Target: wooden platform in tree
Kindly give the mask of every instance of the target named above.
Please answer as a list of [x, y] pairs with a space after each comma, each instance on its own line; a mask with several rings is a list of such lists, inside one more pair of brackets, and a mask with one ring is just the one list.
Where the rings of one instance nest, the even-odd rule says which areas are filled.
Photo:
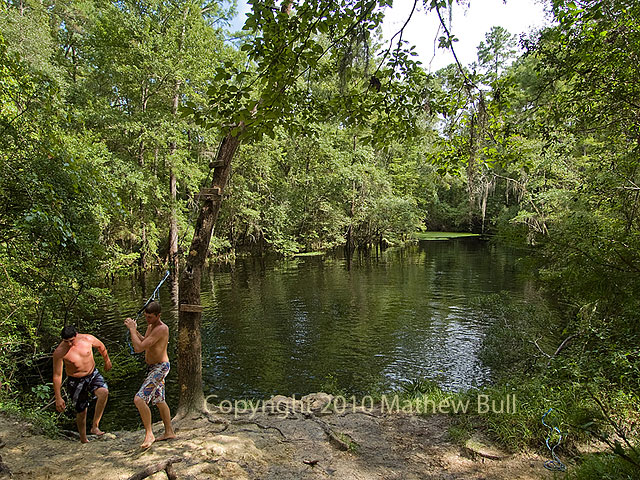
[[222, 160], [214, 160], [209, 162], [209, 167], [212, 168], [220, 168], [225, 166], [225, 162]]
[[180, 311], [187, 312], [192, 312], [199, 313], [203, 311], [203, 306], [201, 305], [189, 304], [180, 304], [179, 309]]
[[209, 168], [220, 168], [225, 166], [224, 160], [219, 160], [217, 157], [218, 151], [213, 151], [208, 150], [200, 152], [200, 156], [209, 161]]
[[196, 196], [196, 200], [219, 200], [222, 195], [222, 191], [221, 191], [220, 187], [213, 187], [211, 188], [203, 188]]

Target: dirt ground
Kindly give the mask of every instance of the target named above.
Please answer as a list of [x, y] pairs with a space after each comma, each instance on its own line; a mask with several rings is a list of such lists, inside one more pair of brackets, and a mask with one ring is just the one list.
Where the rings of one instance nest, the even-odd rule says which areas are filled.
[[[469, 449], [453, 443], [447, 433], [453, 419], [445, 415], [419, 416], [411, 414], [383, 412], [379, 410], [331, 412], [321, 408], [326, 395], [314, 394], [303, 404], [284, 397], [273, 397], [271, 405], [279, 405], [277, 410], [266, 408], [256, 412], [210, 413], [174, 421], [178, 437], [173, 440], [155, 443], [144, 452], [139, 449], [144, 432], [111, 431], [102, 437], [91, 436], [88, 445], [66, 438], [52, 439], [35, 433], [28, 424], [0, 415], [0, 460], [12, 473], [0, 473], [0, 478], [29, 479], [126, 479], [150, 466], [171, 458], [180, 459], [173, 465], [178, 479], [260, 479], [287, 480], [332, 478], [349, 480], [381, 479], [388, 480], [437, 479], [441, 480], [522, 479], [555, 478], [543, 466], [544, 458], [533, 455], [506, 455], [490, 445]], [[164, 480], [168, 476], [162, 471], [147, 478]], [[157, 436], [164, 429], [157, 423], [153, 428]]]

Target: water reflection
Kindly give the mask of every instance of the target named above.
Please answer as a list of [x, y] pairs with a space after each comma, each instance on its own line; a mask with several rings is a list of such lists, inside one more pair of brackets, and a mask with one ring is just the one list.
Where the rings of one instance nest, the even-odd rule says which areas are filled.
[[[471, 301], [481, 295], [506, 290], [522, 298], [527, 287], [516, 274], [514, 253], [470, 238], [451, 241], [426, 242], [404, 249], [386, 250], [375, 257], [355, 253], [349, 264], [341, 254], [285, 260], [242, 258], [233, 265], [208, 270], [202, 285], [203, 321], [203, 376], [206, 394], [216, 394], [219, 399], [254, 397], [264, 398], [274, 394], [300, 395], [330, 387], [341, 389], [344, 393], [360, 395], [397, 388], [404, 381], [426, 377], [449, 389], [466, 389], [486, 382], [491, 374], [478, 360], [477, 355], [488, 320], [477, 316]], [[158, 281], [157, 277], [149, 277], [146, 290], [129, 281], [120, 282], [115, 289], [117, 303], [102, 319], [101, 333], [115, 345], [121, 343], [124, 333], [122, 318], [136, 310]], [[128, 405], [139, 384], [137, 376], [112, 390], [111, 408]], [[165, 288], [161, 301], [164, 309], [163, 318], [173, 331], [170, 356], [175, 365], [175, 338], [177, 327], [177, 311], [172, 308], [170, 290]], [[177, 368], [173, 368], [168, 386], [170, 403], [177, 404]]]

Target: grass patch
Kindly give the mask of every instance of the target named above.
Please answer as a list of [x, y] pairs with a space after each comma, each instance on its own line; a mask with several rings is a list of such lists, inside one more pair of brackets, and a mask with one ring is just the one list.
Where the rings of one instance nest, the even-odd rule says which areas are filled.
[[471, 437], [473, 433], [479, 427], [474, 422], [471, 416], [467, 415], [458, 415], [455, 421], [448, 429], [448, 434], [452, 441], [461, 446], [463, 446]]
[[[617, 455], [609, 453], [594, 454], [587, 455], [579, 465], [568, 474], [567, 479], [576, 480], [636, 480], [640, 479], [640, 469], [635, 465]], [[631, 456], [636, 461], [640, 462], [640, 459], [633, 452], [627, 451], [626, 453]]]
[[418, 232], [413, 235], [418, 240], [434, 241], [435, 240], [447, 240], [459, 238], [474, 237], [479, 237], [480, 235], [478, 234], [462, 232], [440, 232], [431, 231], [427, 232]]

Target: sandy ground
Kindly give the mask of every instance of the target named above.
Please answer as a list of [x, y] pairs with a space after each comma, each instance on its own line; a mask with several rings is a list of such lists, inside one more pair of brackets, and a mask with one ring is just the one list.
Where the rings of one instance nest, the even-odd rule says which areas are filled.
[[[88, 445], [68, 438], [52, 439], [35, 433], [27, 424], [0, 414], [0, 456], [12, 475], [0, 473], [0, 478], [29, 479], [127, 479], [147, 467], [173, 457], [181, 459], [174, 466], [178, 479], [263, 479], [284, 480], [336, 478], [341, 480], [360, 479], [409, 480], [414, 479], [461, 479], [470, 480], [493, 479], [536, 479], [555, 478], [543, 466], [544, 458], [533, 455], [507, 455], [488, 445], [486, 450], [503, 458], [498, 460], [486, 458], [453, 443], [447, 433], [453, 419], [445, 415], [420, 416], [376, 411], [347, 411], [341, 414], [322, 412], [316, 408], [304, 412], [288, 399], [279, 396], [285, 409], [239, 414], [218, 412], [180, 419], [175, 422], [178, 439], [153, 444], [148, 450], [141, 451], [139, 446], [143, 438], [143, 431], [129, 432], [125, 431], [111, 432], [102, 437], [91, 437]], [[162, 471], [147, 478], [166, 479], [166, 473]], [[163, 429], [161, 424], [155, 424], [154, 431], [158, 437]]]

